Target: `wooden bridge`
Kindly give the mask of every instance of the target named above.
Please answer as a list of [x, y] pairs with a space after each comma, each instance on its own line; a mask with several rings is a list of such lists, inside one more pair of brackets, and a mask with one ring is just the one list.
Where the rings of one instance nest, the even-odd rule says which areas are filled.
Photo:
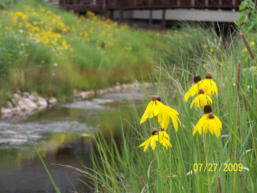
[[233, 22], [235, 21], [238, 8], [242, 0], [47, 0], [51, 2], [54, 2], [64, 9], [69, 10], [80, 13], [84, 13], [87, 11], [92, 11], [96, 13], [104, 14], [108, 13], [108, 15], [114, 19], [118, 19], [120, 20], [124, 19], [139, 20], [149, 20], [151, 24], [152, 20], [160, 20], [164, 21], [171, 20], [202, 21], [213, 22]]

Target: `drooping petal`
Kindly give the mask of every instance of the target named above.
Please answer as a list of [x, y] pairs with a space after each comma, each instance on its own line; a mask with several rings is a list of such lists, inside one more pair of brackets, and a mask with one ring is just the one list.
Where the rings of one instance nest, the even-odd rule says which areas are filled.
[[195, 108], [202, 107], [206, 106], [207, 105], [212, 103], [212, 99], [206, 94], [200, 93], [202, 94], [198, 94], [193, 100], [190, 105], [190, 109], [191, 108], [194, 106]]
[[158, 135], [154, 135], [152, 138], [151, 142], [151, 146], [154, 151], [156, 147], [156, 143], [158, 140]]
[[203, 115], [199, 120], [195, 126], [193, 132], [193, 137], [197, 131], [198, 132], [200, 136], [202, 133], [203, 123], [204, 125], [206, 118], [207, 120], [207, 115]]
[[172, 113], [170, 113], [170, 118], [171, 116], [172, 121], [175, 131], [178, 131], [178, 125], [182, 126], [181, 125], [181, 123], [177, 115]]
[[148, 118], [153, 118], [150, 116], [153, 116], [152, 110], [153, 112], [154, 101], [151, 101], [147, 106], [145, 111], [141, 118], [140, 123], [141, 124], [145, 122]]
[[168, 106], [164, 105], [162, 105], [162, 107], [160, 109], [160, 113], [158, 115], [158, 123], [160, 124], [161, 128], [166, 130], [168, 127], [168, 126], [171, 118], [174, 127], [177, 132], [178, 128], [178, 123], [182, 124], [181, 123], [178, 117], [178, 115], [179, 113], [174, 109]]
[[193, 84], [185, 94], [184, 97], [184, 101], [187, 102], [189, 98], [190, 97], [191, 97], [197, 94], [199, 89], [199, 82], [198, 82], [194, 84]]
[[159, 134], [159, 141], [161, 145], [163, 145], [167, 150], [170, 146], [171, 148], [170, 138], [166, 131], [160, 131]]
[[161, 106], [164, 105], [159, 101], [156, 100], [149, 102], [145, 111], [141, 118], [140, 123], [141, 124], [145, 122], [146, 120], [154, 117], [158, 115], [160, 111]]
[[215, 125], [214, 132], [217, 138], [218, 137], [219, 137], [221, 133], [222, 127], [222, 123], [217, 116], [214, 116], [214, 120], [213, 121]]
[[154, 134], [141, 144], [140, 143], [139, 147], [144, 147], [144, 152], [148, 149], [149, 145], [151, 146], [153, 150], [156, 148], [156, 144], [158, 141], [158, 135], [156, 134]]
[[143, 147], [144, 145], [144, 151], [146, 151], [151, 141], [152, 136], [150, 137], [145, 141], [139, 145], [139, 147]]

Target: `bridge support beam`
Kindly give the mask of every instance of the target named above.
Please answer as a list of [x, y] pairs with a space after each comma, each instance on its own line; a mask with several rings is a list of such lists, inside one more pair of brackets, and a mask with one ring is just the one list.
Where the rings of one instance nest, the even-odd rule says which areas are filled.
[[153, 21], [153, 10], [151, 8], [149, 11], [149, 25], [151, 25], [152, 27]]
[[166, 9], [163, 9], [162, 12], [162, 21], [161, 26], [164, 30], [166, 26]]
[[[188, 9], [166, 9], [164, 13], [163, 14], [163, 10], [152, 10], [152, 20], [160, 21], [162, 23], [163, 21], [163, 26], [166, 26], [165, 22], [168, 21], [192, 21], [213, 22], [225, 22], [234, 23], [236, 20], [236, 15], [239, 13], [235, 11], [225, 10], [210, 10]], [[149, 14], [150, 16], [149, 10], [125, 10], [124, 13], [124, 19], [143, 20], [149, 21]], [[120, 20], [119, 19], [119, 11], [117, 10], [118, 11], [114, 11], [114, 19]]]

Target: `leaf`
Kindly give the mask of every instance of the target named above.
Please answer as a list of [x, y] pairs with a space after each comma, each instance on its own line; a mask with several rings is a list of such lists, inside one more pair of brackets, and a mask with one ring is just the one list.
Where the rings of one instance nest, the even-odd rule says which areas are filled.
[[242, 3], [241, 3], [239, 7], [239, 11], [243, 11], [246, 7], [246, 5]]
[[240, 27], [244, 22], [246, 18], [245, 14], [244, 16], [242, 16], [237, 20], [236, 25]]

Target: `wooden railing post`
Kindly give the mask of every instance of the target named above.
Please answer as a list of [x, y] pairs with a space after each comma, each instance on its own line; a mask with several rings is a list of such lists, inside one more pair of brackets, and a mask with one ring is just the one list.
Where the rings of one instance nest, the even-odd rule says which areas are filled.
[[120, 9], [119, 22], [120, 24], [123, 20], [123, 13], [124, 9], [123, 11], [124, 7], [124, 2], [123, 1], [125, 0], [120, 0]]
[[164, 29], [166, 26], [166, 9], [163, 9], [162, 12], [162, 20], [161, 27]]

